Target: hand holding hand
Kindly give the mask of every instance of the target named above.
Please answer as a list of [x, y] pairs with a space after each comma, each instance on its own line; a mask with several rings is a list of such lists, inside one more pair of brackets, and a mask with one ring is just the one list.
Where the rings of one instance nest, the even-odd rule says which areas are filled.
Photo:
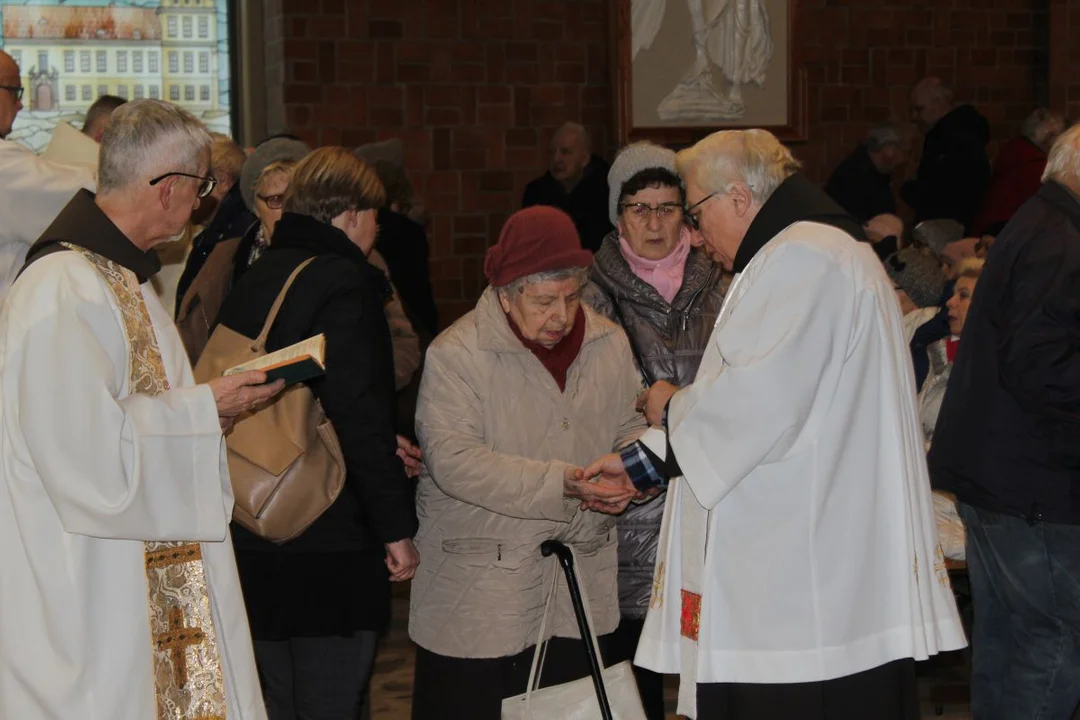
[[250, 371], [217, 378], [207, 383], [213, 393], [220, 418], [231, 419], [258, 406], [267, 401], [282, 390], [285, 384], [283, 379], [266, 385], [266, 374], [261, 371]]
[[583, 471], [579, 481], [573, 488], [574, 492], [568, 495], [582, 500], [581, 510], [589, 509], [610, 514], [620, 514], [632, 500], [644, 499], [644, 495], [636, 490], [624, 469], [621, 457], [616, 454], [609, 454], [596, 461]]
[[390, 573], [390, 581], [399, 582], [413, 578], [420, 561], [418, 553], [411, 539], [405, 539], [384, 545], [387, 552], [385, 561]]
[[405, 467], [407, 477], [411, 478], [415, 478], [419, 475], [423, 459], [422, 452], [419, 447], [411, 443], [408, 439], [401, 435], [397, 435], [397, 449], [396, 454], [402, 461]]
[[656, 381], [649, 389], [641, 393], [637, 400], [637, 409], [645, 414], [647, 420], [651, 426], [662, 426], [663, 412], [670, 399], [680, 388], [666, 381]]

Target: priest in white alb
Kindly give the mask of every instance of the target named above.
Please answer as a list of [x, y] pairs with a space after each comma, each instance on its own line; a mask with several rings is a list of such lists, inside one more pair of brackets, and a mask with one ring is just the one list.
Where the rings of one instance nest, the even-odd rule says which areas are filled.
[[[913, 373], [892, 285], [857, 224], [800, 173], [789, 151], [765, 130], [717, 132], [677, 156], [677, 166], [687, 185], [686, 220], [720, 263], [736, 273], [693, 384], [681, 389], [658, 382], [641, 399], [651, 427], [638, 443], [594, 463], [585, 473], [597, 482], [622, 485], [643, 497], [666, 485], [668, 493], [650, 609], [635, 662], [656, 672], [681, 674], [679, 713], [700, 720], [918, 720], [919, 710], [913, 661], [966, 645], [936, 533], [926, 465], [914, 403]], [[593, 509], [614, 509], [594, 501]]]
[[77, 191], [82, 188], [93, 190], [95, 186], [94, 169], [84, 166], [63, 165], [40, 157], [23, 145], [8, 138], [16, 117], [23, 107], [22, 100], [24, 89], [19, 68], [11, 56], [0, 49], [0, 301], [23, 264], [28, 249]]
[[0, 718], [44, 720], [265, 720], [265, 716], [228, 528], [233, 504], [222, 432], [233, 417], [269, 399], [281, 387], [265, 384], [264, 373], [246, 373], [196, 386], [176, 329], [148, 283], [159, 266], [152, 246], [176, 234], [215, 182], [208, 175], [210, 135], [199, 121], [178, 107], [142, 99], [119, 108], [100, 145], [99, 194], [80, 190], [32, 247], [0, 313]]

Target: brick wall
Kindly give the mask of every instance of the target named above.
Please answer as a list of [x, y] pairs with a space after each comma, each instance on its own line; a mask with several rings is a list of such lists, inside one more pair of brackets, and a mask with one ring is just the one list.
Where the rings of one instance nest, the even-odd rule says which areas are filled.
[[[506, 217], [517, 208], [525, 183], [543, 171], [550, 133], [567, 118], [581, 121], [591, 129], [597, 150], [611, 158], [615, 133], [609, 72], [609, 0], [272, 0], [266, 7], [268, 82], [271, 96], [280, 88], [283, 124], [313, 143], [355, 145], [392, 136], [403, 137], [410, 174], [431, 215], [432, 277], [444, 318], [449, 321], [471, 307], [483, 287], [482, 257]], [[797, 46], [809, 78], [809, 141], [794, 148], [812, 178], [820, 181], [876, 121], [907, 118], [910, 86], [923, 75], [936, 74], [955, 87], [958, 101], [974, 102], [991, 121], [996, 139], [1008, 138], [1036, 102], [1041, 41], [1038, 29], [1049, 13], [1039, 9], [1048, 1], [1067, 9], [1065, 0], [799, 0]], [[1080, 104], [1079, 63], [1058, 63], [1061, 80], [1050, 92]], [[280, 43], [282, 62], [274, 62], [273, 44]], [[1063, 41], [1065, 57], [1080, 52]]]
[[1041, 0], [896, 0], [882, 2], [859, 0], [800, 0], [799, 15], [800, 53], [809, 76], [809, 142], [794, 149], [814, 178], [821, 181], [877, 121], [908, 119], [910, 89], [922, 76], [937, 75], [953, 88], [958, 102], [972, 103], [990, 120], [995, 153], [997, 142], [1016, 134], [1020, 123], [1037, 104], [1037, 87], [1043, 42], [1039, 29], [1048, 19]]
[[1064, 108], [1074, 122], [1080, 119], [1080, 45], [1074, 41], [1080, 31], [1080, 7], [1069, 0], [1050, 0], [1050, 41], [1049, 66], [1049, 88], [1050, 102], [1054, 108]]

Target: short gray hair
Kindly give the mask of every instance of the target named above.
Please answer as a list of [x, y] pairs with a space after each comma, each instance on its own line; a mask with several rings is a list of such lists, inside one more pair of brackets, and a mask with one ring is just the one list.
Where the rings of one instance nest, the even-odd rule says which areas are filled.
[[574, 267], [536, 273], [516, 279], [504, 286], [497, 287], [495, 291], [509, 295], [514, 295], [522, 293], [527, 285], [551, 281], [560, 281], [576, 277], [579, 281], [579, 287], [584, 287], [589, 278], [589, 268], [583, 267]]
[[691, 147], [676, 154], [676, 165], [681, 175], [688, 181], [693, 180], [703, 190], [728, 194], [736, 182], [741, 182], [748, 186], [755, 205], [761, 206], [782, 182], [799, 170], [800, 164], [786, 147], [771, 133], [762, 129], [719, 131], [711, 134]]
[[881, 150], [889, 146], [900, 147], [903, 143], [903, 137], [899, 127], [895, 124], [891, 123], [887, 123], [878, 126], [872, 129], [867, 135], [866, 144], [868, 151], [875, 152]]
[[144, 183], [167, 172], [182, 172], [197, 173], [201, 153], [208, 153], [212, 138], [206, 127], [190, 113], [177, 106], [159, 100], [143, 99], [129, 102], [116, 109], [112, 115], [112, 120], [102, 138], [98, 174], [98, 188], [101, 193], [115, 191], [134, 183]]
[[1065, 115], [1046, 108], [1038, 108], [1025, 119], [1021, 127], [1021, 135], [1032, 143], [1047, 151], [1059, 135], [1069, 126]]
[[1080, 182], [1080, 125], [1072, 127], [1061, 134], [1055, 142], [1050, 150], [1045, 170], [1042, 178], [1043, 182], [1050, 180], [1066, 185], [1075, 186]]
[[586, 151], [591, 152], [592, 148], [591, 136], [587, 129], [581, 124], [574, 122], [566, 122], [558, 128], [552, 137], [553, 139], [566, 132], [571, 132], [579, 136]]

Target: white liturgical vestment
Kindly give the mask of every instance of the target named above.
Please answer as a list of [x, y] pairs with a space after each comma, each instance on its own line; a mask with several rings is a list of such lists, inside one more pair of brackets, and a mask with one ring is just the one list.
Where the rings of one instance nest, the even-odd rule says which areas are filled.
[[[905, 658], [922, 659], [966, 644], [939, 546], [922, 439], [916, 415], [913, 372], [893, 288], [868, 243], [858, 243], [838, 228], [812, 222], [795, 222], [765, 244], [732, 283], [694, 382], [674, 395], [669, 406], [670, 449], [685, 476], [671, 483], [661, 535], [654, 595], [636, 658], [637, 664], [659, 672], [682, 674], [679, 712], [695, 718], [694, 683], [801, 683], [837, 679]], [[665, 460], [662, 432], [653, 428], [642, 440]]]
[[0, 696], [0, 718], [14, 720], [148, 720], [157, 718], [143, 541], [199, 541], [223, 676], [228, 720], [265, 720], [245, 611], [228, 529], [233, 501], [215, 401], [208, 386], [194, 386], [190, 365], [173, 324], [146, 281], [141, 287], [171, 389], [155, 397], [129, 393], [129, 352], [119, 307], [105, 280], [79, 252], [66, 251], [44, 256], [29, 266], [9, 293], [0, 315]]
[[95, 172], [88, 167], [55, 163], [38, 156], [24, 146], [14, 141], [0, 139], [0, 302], [23, 264], [29, 248], [64, 208], [79, 189], [94, 190], [96, 185]]

